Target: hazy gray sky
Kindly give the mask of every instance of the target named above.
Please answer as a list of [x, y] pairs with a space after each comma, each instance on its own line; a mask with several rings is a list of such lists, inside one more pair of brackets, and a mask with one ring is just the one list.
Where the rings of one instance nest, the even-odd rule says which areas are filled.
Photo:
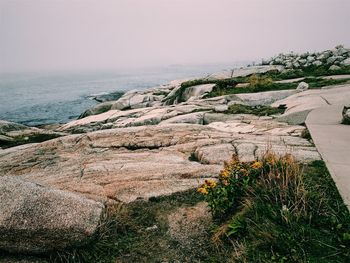
[[341, 43], [350, 47], [350, 0], [134, 0], [0, 0], [0, 71], [72, 70], [87, 69], [101, 69], [152, 66], [175, 64], [232, 62], [242, 60], [250, 60], [270, 56], [280, 52], [290, 51], [323, 50]]

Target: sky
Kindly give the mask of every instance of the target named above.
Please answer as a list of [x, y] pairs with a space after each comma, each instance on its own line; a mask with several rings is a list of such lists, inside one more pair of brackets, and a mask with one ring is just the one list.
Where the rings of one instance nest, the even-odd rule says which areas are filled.
[[260, 60], [282, 52], [318, 51], [332, 48], [340, 43], [350, 48], [350, 0], [0, 0], [0, 72], [75, 70], [96, 70], [161, 66], [180, 64], [232, 63], [238, 61]]

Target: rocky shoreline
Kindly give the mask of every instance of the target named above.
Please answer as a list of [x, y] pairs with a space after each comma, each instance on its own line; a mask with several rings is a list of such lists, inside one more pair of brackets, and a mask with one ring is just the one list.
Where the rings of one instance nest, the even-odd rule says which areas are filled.
[[[105, 207], [121, 203], [126, 204], [159, 196], [169, 195], [198, 187], [206, 179], [216, 179], [223, 165], [234, 153], [243, 161], [253, 161], [260, 157], [268, 148], [279, 154], [292, 153], [301, 162], [319, 161], [320, 157], [313, 143], [304, 136], [307, 132], [304, 123], [307, 115], [312, 109], [331, 104], [346, 104], [350, 101], [349, 64], [350, 50], [338, 45], [334, 50], [317, 53], [280, 55], [258, 66], [216, 73], [199, 80], [177, 80], [162, 86], [139, 91], [129, 91], [116, 100], [104, 101], [83, 113], [79, 119], [57, 127], [53, 130], [28, 127], [4, 121], [0, 122], [0, 186], [0, 237], [0, 249], [9, 252], [35, 254], [84, 245], [95, 235], [104, 216]], [[264, 108], [272, 113], [248, 114], [243, 110], [234, 112], [234, 105], [243, 105], [245, 110], [260, 111]], [[316, 76], [307, 75], [312, 71]]]
[[326, 66], [330, 71], [339, 70], [343, 66], [350, 66], [350, 58], [349, 49], [343, 48], [345, 47], [341, 45], [337, 45], [334, 49], [321, 52], [317, 52], [313, 53], [309, 52], [301, 54], [292, 53], [286, 54], [280, 54], [268, 60], [263, 60], [262, 63], [264, 65], [283, 65], [287, 69], [297, 69], [306, 68], [312, 66], [318, 67], [322, 66]]

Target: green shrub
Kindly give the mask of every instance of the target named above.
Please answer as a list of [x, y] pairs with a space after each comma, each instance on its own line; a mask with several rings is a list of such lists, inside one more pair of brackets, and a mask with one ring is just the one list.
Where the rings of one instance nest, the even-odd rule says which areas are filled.
[[304, 167], [296, 161], [292, 155], [278, 156], [271, 152], [267, 152], [261, 161], [242, 163], [235, 156], [230, 163], [226, 163], [217, 181], [207, 181], [198, 191], [203, 194], [210, 207], [218, 225], [212, 237], [213, 241], [220, 245], [231, 246], [234, 251], [241, 250], [238, 262], [320, 262], [324, 263], [335, 262], [350, 262], [350, 216], [323, 162], [317, 161]]
[[238, 201], [242, 198], [245, 190], [256, 178], [261, 172], [262, 162], [244, 163], [239, 162], [237, 157], [234, 157], [230, 162], [225, 164], [224, 170], [221, 171], [218, 183], [214, 180], [206, 180], [204, 184], [197, 190], [204, 195], [213, 214], [213, 215], [220, 216], [225, 215], [233, 210], [239, 203]]
[[272, 78], [271, 78], [267, 76], [261, 76], [254, 74], [253, 75], [249, 77], [248, 82], [249, 80], [249, 86], [252, 88], [258, 88], [267, 86], [272, 84], [273, 82]]

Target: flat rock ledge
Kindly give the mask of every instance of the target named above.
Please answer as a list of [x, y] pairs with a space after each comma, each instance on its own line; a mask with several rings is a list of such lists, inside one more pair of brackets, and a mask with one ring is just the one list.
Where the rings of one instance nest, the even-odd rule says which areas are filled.
[[0, 176], [0, 249], [13, 253], [37, 254], [47, 252], [53, 250], [58, 250], [74, 246], [79, 246], [87, 243], [97, 230], [99, 225], [104, 206], [100, 203], [74, 194], [41, 186], [41, 185], [23, 180], [17, 177]]
[[0, 151], [0, 169], [3, 175], [16, 176], [48, 186], [81, 194], [93, 199], [104, 202], [131, 202], [139, 198], [146, 199], [157, 196], [166, 195], [198, 187], [205, 179], [217, 177], [223, 166], [223, 162], [231, 159], [233, 154], [237, 154], [244, 161], [252, 161], [262, 155], [269, 148], [280, 154], [289, 152], [295, 154], [300, 161], [310, 161], [320, 159], [319, 154], [310, 142], [300, 137], [305, 127], [301, 126], [291, 126], [271, 120], [253, 120], [244, 122], [239, 121], [214, 122], [209, 125], [189, 124], [169, 124], [111, 129], [76, 135], [70, 135], [45, 142], [24, 147], [16, 147]]

